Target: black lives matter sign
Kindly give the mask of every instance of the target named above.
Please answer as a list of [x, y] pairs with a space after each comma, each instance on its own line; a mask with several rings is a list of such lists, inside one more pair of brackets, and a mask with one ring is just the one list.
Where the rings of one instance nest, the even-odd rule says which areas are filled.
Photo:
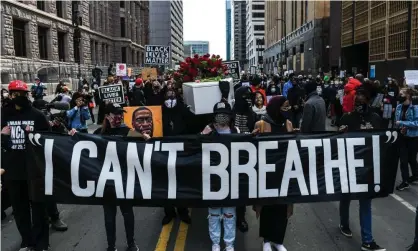
[[233, 78], [234, 79], [240, 79], [240, 68], [239, 61], [226, 61], [222, 63], [225, 64], [228, 68], [228, 72], [229, 72], [228, 76]]
[[120, 104], [124, 103], [124, 93], [122, 84], [117, 84], [119, 85], [113, 85], [103, 86], [98, 88], [100, 97], [104, 102], [109, 102], [113, 103]]
[[171, 47], [169, 46], [150, 45], [146, 45], [145, 48], [146, 53], [145, 56], [145, 64], [154, 65], [168, 65], [170, 64], [171, 52]]

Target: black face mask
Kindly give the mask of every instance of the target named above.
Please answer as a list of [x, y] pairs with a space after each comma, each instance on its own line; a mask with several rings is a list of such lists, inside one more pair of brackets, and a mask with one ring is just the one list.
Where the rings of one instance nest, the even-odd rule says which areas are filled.
[[30, 106], [30, 100], [25, 96], [18, 96], [16, 97], [11, 100], [13, 104], [14, 104], [22, 108], [25, 108]]
[[406, 97], [400, 96], [398, 99], [398, 100], [400, 103], [404, 103], [406, 101]]
[[366, 104], [359, 104], [355, 106], [355, 111], [361, 114], [363, 114], [367, 112], [368, 110], [368, 105]]

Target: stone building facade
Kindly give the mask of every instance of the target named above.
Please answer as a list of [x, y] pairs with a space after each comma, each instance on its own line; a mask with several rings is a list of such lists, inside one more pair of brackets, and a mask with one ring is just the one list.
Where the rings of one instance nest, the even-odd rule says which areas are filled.
[[[84, 0], [78, 1], [78, 6], [76, 1], [30, 1], [2, 0], [1, 5], [1, 41], [2, 45], [0, 62], [1, 68], [1, 80], [3, 85], [12, 79], [21, 79], [30, 83], [37, 75], [43, 81], [48, 82], [63, 78], [75, 78], [80, 70], [82, 76], [88, 77], [94, 65], [98, 65], [103, 68], [103, 72], [107, 75], [107, 67], [112, 63], [125, 63], [133, 67], [139, 67], [143, 65], [144, 59], [144, 45], [148, 43], [149, 37], [149, 1], [90, 1]], [[73, 15], [78, 9], [81, 20], [81, 42], [79, 47], [75, 48], [74, 35]]]

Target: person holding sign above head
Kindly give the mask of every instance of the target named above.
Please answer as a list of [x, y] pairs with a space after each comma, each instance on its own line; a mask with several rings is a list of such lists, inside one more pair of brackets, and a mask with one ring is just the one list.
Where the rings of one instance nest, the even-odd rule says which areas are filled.
[[[208, 224], [209, 226], [209, 233], [212, 243], [212, 251], [221, 251], [220, 242], [222, 221], [223, 221], [224, 235], [224, 240], [226, 247], [225, 251], [234, 251], [234, 246], [236, 231], [236, 207], [224, 207], [222, 208], [209, 208]], [[233, 125], [232, 108], [227, 102], [219, 102], [215, 104], [213, 111], [214, 115], [213, 123], [205, 127], [201, 134], [211, 134], [216, 135], [236, 133], [240, 133], [239, 129]]]
[[72, 109], [67, 111], [67, 115], [68, 119], [69, 127], [76, 130], [76, 131], [84, 133], [88, 133], [87, 126], [87, 122], [90, 118], [90, 113], [86, 102], [85, 97], [82, 93], [78, 92], [76, 92], [73, 96], [71, 102]]
[[[264, 239], [263, 246], [263, 251], [273, 251], [272, 247], [279, 251], [287, 251], [283, 244], [287, 227], [288, 219], [293, 213], [293, 205], [279, 204], [272, 204], [274, 205], [254, 206], [256, 212], [257, 218], [260, 217], [260, 222], [259, 235]], [[268, 133], [283, 134], [289, 132], [293, 132], [293, 126], [289, 119], [291, 106], [284, 96], [276, 96], [271, 99], [267, 106], [267, 113], [255, 125], [254, 134], [263, 133]]]
[[[97, 129], [94, 133], [95, 134], [113, 136], [127, 136], [131, 130], [130, 128], [123, 124], [123, 115], [125, 111], [123, 109], [119, 104], [109, 103], [105, 107], [105, 119], [102, 127]], [[133, 207], [130, 203], [125, 201], [120, 204], [119, 208], [123, 216], [128, 246], [126, 251], [138, 251], [139, 249], [134, 238], [134, 227], [135, 219], [133, 211]], [[117, 206], [113, 204], [103, 204], [106, 233], [108, 243], [108, 247], [107, 251], [116, 251], [116, 222]], [[106, 195], [112, 193], [111, 189], [108, 191], [105, 190]]]
[[[372, 112], [369, 106], [370, 97], [365, 89], [359, 88], [356, 93], [354, 101], [354, 111], [344, 114], [340, 122], [341, 125], [339, 129], [341, 131], [355, 131], [369, 129], [380, 129], [382, 124], [380, 116]], [[372, 218], [371, 199], [361, 199], [359, 202], [360, 220], [362, 243], [361, 250], [368, 251], [385, 251], [386, 249], [379, 246], [374, 240], [372, 234]], [[340, 214], [340, 223], [339, 227], [342, 234], [347, 237], [351, 238], [353, 236], [349, 226], [349, 213], [350, 199], [343, 195], [342, 195], [339, 208]]]

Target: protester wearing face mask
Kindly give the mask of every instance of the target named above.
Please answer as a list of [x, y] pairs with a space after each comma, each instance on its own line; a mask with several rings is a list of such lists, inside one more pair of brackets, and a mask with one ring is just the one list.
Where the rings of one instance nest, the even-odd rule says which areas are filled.
[[[400, 146], [399, 150], [400, 158], [400, 166], [402, 178], [402, 183], [395, 188], [400, 191], [409, 188], [409, 184], [418, 181], [418, 164], [416, 159], [418, 151], [418, 106], [412, 104], [413, 89], [408, 88], [404, 88], [400, 90], [399, 104], [396, 108], [395, 115], [395, 123], [396, 127], [401, 129]], [[408, 163], [411, 169], [412, 176], [410, 176], [409, 172]]]
[[250, 88], [246, 86], [242, 86], [236, 90], [235, 95], [235, 102], [233, 110], [235, 126], [239, 128], [242, 133], [251, 133], [254, 125], [257, 119], [257, 115], [252, 109], [253, 94]]
[[[221, 228], [223, 224], [224, 232], [224, 237], [223, 237], [227, 251], [234, 251], [234, 247], [236, 231], [236, 207], [224, 207], [220, 208], [209, 208], [208, 224], [209, 228], [209, 235], [212, 242], [212, 251], [221, 251], [220, 240], [222, 231]], [[207, 134], [218, 135], [236, 133], [240, 132], [237, 127], [233, 126], [233, 122], [231, 106], [225, 102], [220, 102], [214, 105], [213, 114], [214, 114], [213, 123], [205, 127], [201, 134]]]
[[[278, 75], [274, 75], [268, 86], [266, 90], [266, 94], [267, 98], [268, 99], [274, 96], [281, 95], [281, 87], [280, 82], [281, 80], [279, 76]], [[267, 101], [268, 103], [268, 100]]]
[[10, 103], [11, 100], [9, 96], [9, 92], [5, 89], [2, 89], [1, 92], [1, 107], [4, 108], [8, 107]]
[[83, 86], [82, 94], [84, 95], [85, 101], [88, 107], [89, 113], [90, 113], [90, 117], [93, 123], [95, 123], [95, 119], [93, 111], [94, 107], [95, 109], [94, 94], [95, 90], [90, 90], [89, 86], [87, 84]]
[[304, 105], [303, 99], [305, 95], [305, 92], [301, 85], [294, 79], [291, 80], [292, 88], [288, 89], [286, 98], [287, 98], [292, 108], [292, 116], [291, 121], [293, 125], [295, 128], [299, 128], [301, 118], [302, 118], [303, 107]]
[[294, 84], [296, 84], [296, 80], [294, 74], [295, 73], [291, 73], [289, 76], [289, 78], [288, 82], [285, 83], [282, 90], [282, 95], [286, 98], [288, 98], [288, 92], [292, 87], [293, 89]]
[[11, 105], [5, 109], [2, 109], [1, 117], [2, 135], [1, 139], [3, 152], [2, 155], [2, 163], [9, 163], [3, 167], [6, 171], [3, 178], [8, 189], [14, 215], [15, 222], [22, 239], [20, 250], [32, 250], [39, 251], [48, 250], [49, 242], [49, 225], [47, 212], [46, 200], [44, 197], [44, 177], [38, 177], [38, 173], [31, 173], [31, 163], [27, 163], [26, 152], [26, 144], [27, 134], [31, 131], [41, 132], [50, 130], [50, 126], [48, 121], [42, 112], [32, 107], [29, 97], [29, 91], [26, 83], [20, 80], [10, 81], [8, 88], [10, 93]]
[[[293, 205], [279, 204], [271, 204], [273, 205], [255, 206], [253, 207], [256, 212], [257, 218], [260, 218], [259, 236], [264, 239], [263, 244], [263, 251], [273, 251], [272, 247], [279, 251], [287, 251], [283, 244], [287, 227], [288, 219], [293, 213]], [[267, 106], [267, 114], [263, 115], [260, 121], [256, 123], [253, 133], [266, 133], [283, 134], [289, 132], [293, 132], [293, 126], [289, 119], [290, 117], [291, 108], [289, 103], [284, 96], [276, 96], [271, 99]]]
[[90, 118], [90, 114], [83, 94], [82, 94], [78, 92], [73, 95], [72, 102], [72, 103], [76, 105], [70, 110], [66, 111], [70, 128], [74, 129], [79, 132], [88, 133], [87, 120], [91, 119]]
[[162, 105], [164, 102], [164, 94], [166, 94], [162, 91], [162, 87], [161, 84], [157, 81], [153, 81], [152, 83], [148, 84], [146, 84], [144, 90], [146, 102], [147, 106], [155, 106]]
[[305, 133], [312, 132], [320, 132], [326, 130], [325, 124], [326, 118], [326, 111], [325, 102], [322, 97], [320, 97], [316, 91], [317, 86], [315, 82], [309, 82], [305, 84], [306, 101], [304, 105], [303, 114], [300, 130]]
[[[95, 130], [94, 134], [123, 137], [128, 136], [131, 130], [123, 123], [124, 119], [123, 116], [125, 111], [123, 109], [119, 104], [109, 103], [105, 107], [105, 120], [102, 127]], [[120, 204], [119, 208], [123, 216], [127, 242], [127, 251], [140, 251], [135, 241], [134, 234], [134, 228], [135, 218], [133, 210], [133, 205], [129, 202], [125, 201]], [[107, 251], [116, 251], [116, 224], [117, 206], [114, 204], [108, 203], [103, 205], [105, 226], [108, 245]], [[114, 197], [114, 189], [106, 189], [104, 193]]]
[[[188, 134], [188, 127], [190, 119], [192, 115], [188, 108], [186, 107], [184, 103], [180, 102], [177, 100], [175, 91], [172, 89], [167, 89], [165, 97], [165, 101], [162, 107], [163, 133], [164, 136], [175, 136]], [[164, 206], [165, 215], [162, 221], [162, 225], [165, 225], [169, 223], [175, 218], [178, 212], [180, 219], [187, 224], [191, 224], [191, 219], [187, 208], [177, 208], [177, 212], [175, 207]]]
[[[353, 112], [344, 114], [340, 122], [341, 124], [340, 131], [354, 131], [372, 129], [381, 129], [381, 119], [378, 114], [372, 112], [369, 106], [370, 99], [367, 92], [363, 89], [359, 89], [356, 94]], [[360, 222], [362, 243], [361, 250], [368, 251], [383, 251], [387, 250], [378, 245], [374, 240], [372, 234], [372, 212], [371, 199], [359, 199]], [[350, 200], [347, 196], [343, 195], [340, 201], [340, 223], [339, 227], [342, 234], [347, 237], [351, 238], [353, 236], [349, 226], [349, 212]]]
[[[386, 87], [383, 91], [383, 97], [381, 107], [380, 106], [381, 111], [381, 115], [383, 119], [382, 123], [382, 128], [389, 128], [389, 123], [394, 120], [393, 119], [395, 114], [395, 110], [397, 105], [397, 100], [394, 96], [390, 95], [389, 96], [388, 90]], [[395, 127], [393, 121], [391, 127]]]
[[250, 83], [251, 84], [250, 86], [251, 90], [253, 93], [257, 91], [261, 93], [264, 97], [264, 105], [267, 105], [267, 101], [266, 94], [265, 90], [262, 87], [262, 80], [260, 76], [256, 75], [255, 75]]

